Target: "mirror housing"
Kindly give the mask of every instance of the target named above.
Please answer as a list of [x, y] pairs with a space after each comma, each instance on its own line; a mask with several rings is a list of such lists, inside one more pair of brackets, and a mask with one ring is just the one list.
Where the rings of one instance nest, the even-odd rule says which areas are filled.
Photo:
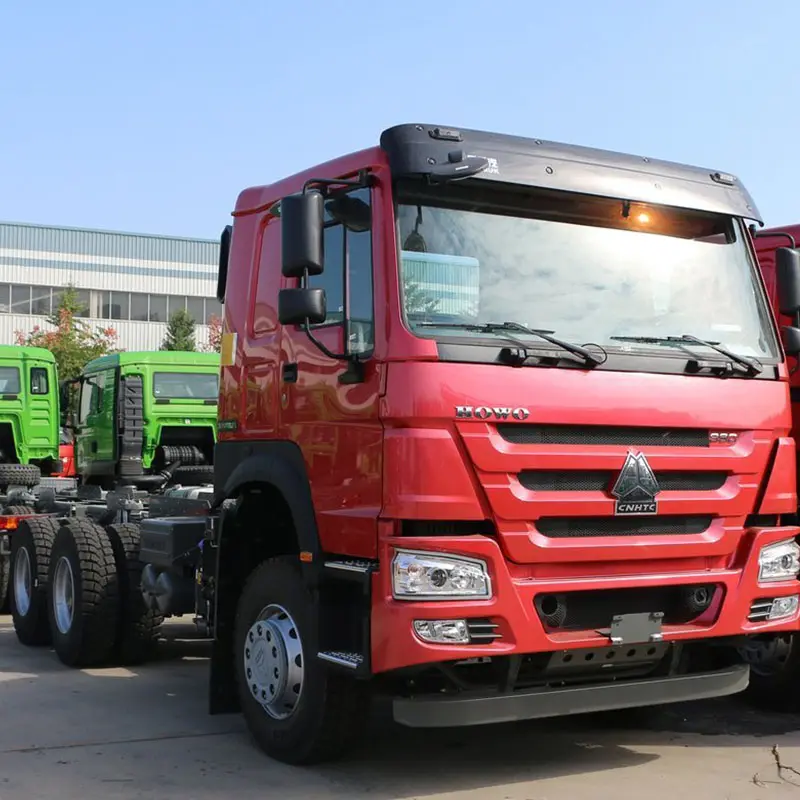
[[782, 314], [794, 316], [800, 312], [800, 252], [790, 248], [782, 247], [776, 249], [775, 254], [776, 284], [777, 283], [779, 306]]
[[324, 264], [324, 247], [323, 243], [324, 215], [323, 196], [319, 191], [311, 190], [306, 192], [286, 196], [280, 202], [280, 213], [282, 240], [282, 274], [289, 278], [302, 278], [322, 274]]
[[783, 338], [784, 350], [787, 356], [796, 357], [800, 356], [800, 328], [792, 326], [787, 326], [783, 328]]
[[278, 317], [281, 325], [301, 325], [305, 324], [314, 325], [323, 323], [326, 319], [326, 301], [325, 290], [320, 288], [287, 288], [280, 290], [278, 297]]

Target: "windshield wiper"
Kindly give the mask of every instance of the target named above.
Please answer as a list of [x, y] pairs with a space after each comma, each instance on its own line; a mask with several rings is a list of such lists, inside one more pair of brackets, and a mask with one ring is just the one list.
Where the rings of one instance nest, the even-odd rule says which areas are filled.
[[758, 375], [763, 371], [763, 367], [757, 360], [748, 358], [740, 355], [723, 346], [719, 343], [702, 339], [690, 334], [683, 334], [679, 336], [652, 337], [648, 336], [610, 336], [612, 340], [654, 344], [665, 343], [695, 343], [709, 348], [729, 358], [734, 362], [745, 368], [746, 372], [751, 375]]
[[416, 323], [421, 327], [459, 328], [476, 332], [502, 332], [506, 340], [510, 341], [524, 353], [523, 360], [527, 357], [527, 347], [525, 343], [507, 334], [510, 330], [538, 337], [570, 353], [580, 357], [587, 364], [595, 365], [604, 363], [605, 355], [598, 355], [580, 346], [553, 336], [553, 332], [529, 328], [519, 323], [513, 322], [496, 323], [492, 322], [476, 324], [460, 323]]

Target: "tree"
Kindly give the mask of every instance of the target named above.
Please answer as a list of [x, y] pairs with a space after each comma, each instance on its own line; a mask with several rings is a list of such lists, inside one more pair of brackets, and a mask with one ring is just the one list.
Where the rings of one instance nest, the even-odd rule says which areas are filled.
[[52, 352], [56, 360], [59, 380], [70, 380], [78, 377], [85, 365], [93, 359], [118, 350], [117, 332], [113, 327], [98, 327], [93, 329], [77, 315], [85, 310], [85, 306], [80, 302], [77, 290], [72, 284], [68, 284], [59, 295], [58, 304], [47, 321], [56, 330], [46, 330], [37, 325], [27, 334], [19, 330], [15, 331], [16, 345], [42, 347]]
[[196, 351], [195, 336], [195, 322], [192, 316], [184, 309], [180, 309], [170, 316], [165, 337], [160, 349], [164, 351]]
[[221, 349], [222, 329], [222, 319], [216, 315], [212, 315], [209, 320], [209, 325], [208, 342], [205, 348], [206, 352], [215, 352], [219, 353]]

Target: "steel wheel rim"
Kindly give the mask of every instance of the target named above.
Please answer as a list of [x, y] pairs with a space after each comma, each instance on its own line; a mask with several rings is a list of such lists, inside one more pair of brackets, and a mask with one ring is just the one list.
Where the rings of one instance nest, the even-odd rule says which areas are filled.
[[56, 566], [54, 577], [52, 600], [55, 619], [57, 627], [60, 633], [65, 635], [69, 633], [73, 622], [75, 597], [74, 582], [72, 568], [68, 559], [62, 556]]
[[22, 547], [17, 552], [14, 562], [13, 587], [16, 610], [20, 616], [26, 616], [30, 609], [32, 601], [32, 573], [30, 557], [26, 547]]
[[763, 677], [772, 677], [781, 672], [791, 652], [793, 640], [791, 634], [780, 633], [761, 638], [754, 638], [738, 649], [739, 653], [749, 665], [753, 673]]
[[304, 679], [304, 655], [298, 627], [288, 612], [281, 606], [272, 604], [262, 610], [246, 635], [243, 650], [243, 662], [244, 674], [250, 693], [268, 715], [277, 720], [287, 719], [295, 713], [302, 694]]

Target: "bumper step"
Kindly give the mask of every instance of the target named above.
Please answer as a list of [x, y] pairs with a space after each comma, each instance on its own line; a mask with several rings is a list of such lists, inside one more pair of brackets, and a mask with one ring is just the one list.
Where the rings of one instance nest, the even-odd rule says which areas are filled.
[[734, 694], [745, 690], [749, 681], [749, 665], [738, 665], [722, 670], [688, 675], [561, 688], [539, 688], [503, 694], [463, 693], [446, 697], [439, 695], [411, 698], [396, 698], [393, 704], [394, 719], [399, 723], [411, 727], [456, 727], [517, 721], [706, 699]]

